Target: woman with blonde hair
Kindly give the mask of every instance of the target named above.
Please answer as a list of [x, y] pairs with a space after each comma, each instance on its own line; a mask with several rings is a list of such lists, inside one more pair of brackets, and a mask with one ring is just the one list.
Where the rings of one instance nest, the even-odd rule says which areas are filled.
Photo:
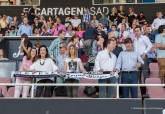
[[[65, 72], [70, 73], [86, 72], [82, 63], [80, 59], [80, 58], [77, 57], [77, 50], [75, 46], [76, 45], [70, 45], [68, 49], [68, 58], [65, 59], [64, 64]], [[74, 87], [76, 86], [72, 87], [68, 86], [67, 89], [67, 96], [72, 97], [77, 97], [78, 95], [78, 87]], [[65, 80], [65, 83], [78, 83], [79, 81], [79, 79], [69, 78]]]

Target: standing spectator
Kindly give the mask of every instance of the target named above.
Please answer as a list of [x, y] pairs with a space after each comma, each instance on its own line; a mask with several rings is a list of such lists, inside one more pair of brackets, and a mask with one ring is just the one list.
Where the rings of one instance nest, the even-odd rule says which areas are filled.
[[146, 18], [143, 12], [140, 12], [140, 13], [137, 18], [139, 20], [139, 24], [141, 25], [145, 24], [143, 23], [146, 22]]
[[151, 42], [151, 43], [155, 43], [155, 35], [153, 34], [151, 26], [147, 24], [144, 30], [142, 31], [144, 31], [144, 35], [148, 36]]
[[159, 33], [156, 37], [155, 44], [156, 42], [155, 47], [157, 49], [156, 54], [157, 52], [157, 56], [159, 67], [159, 76], [161, 80], [162, 84], [164, 84], [165, 82], [165, 25], [161, 25], [161, 27], [160, 25], [158, 31]]
[[21, 24], [18, 30], [17, 36], [20, 36], [25, 33], [29, 36], [32, 36], [32, 28], [28, 23], [28, 19], [29, 18], [25, 17], [23, 19], [23, 24]]
[[121, 5], [119, 6], [118, 17], [117, 24], [123, 23], [122, 22], [122, 20], [126, 18], [126, 15], [124, 7]]
[[65, 43], [63, 42], [61, 42], [60, 45], [59, 49], [60, 47], [60, 53], [57, 57], [56, 62], [60, 72], [64, 72], [65, 71], [64, 66], [64, 60], [68, 57], [67, 52], [67, 47]]
[[29, 54], [32, 47], [33, 47], [31, 42], [30, 41], [30, 40], [26, 34], [22, 34], [21, 37], [21, 41], [20, 45], [21, 51], [22, 51], [24, 56], [30, 56], [27, 54]]
[[85, 8], [84, 8], [83, 21], [82, 19], [83, 24], [82, 22], [83, 26], [83, 30], [84, 28], [86, 30], [89, 26], [91, 18], [89, 9], [87, 7]]
[[84, 41], [84, 49], [87, 55], [91, 55], [91, 46], [93, 41], [96, 37], [97, 31], [96, 33], [95, 25], [91, 23], [89, 28], [85, 31], [83, 35]]
[[[66, 50], [67, 52], [67, 48], [65, 43], [61, 42], [60, 45], [60, 53], [57, 57], [56, 62], [60, 72], [63, 73], [65, 72], [64, 63], [65, 60], [68, 56]], [[63, 83], [64, 81], [64, 77], [57, 77], [56, 82], [59, 83]]]
[[[36, 72], [34, 71], [49, 72], [55, 72], [59, 69], [58, 68], [55, 64], [53, 60], [50, 58], [49, 57], [48, 50], [46, 46], [45, 45], [41, 45], [43, 46], [40, 46], [39, 51], [39, 59], [30, 66], [30, 70]], [[37, 86], [36, 95], [36, 97], [50, 97], [52, 96], [54, 87], [50, 86]], [[54, 78], [46, 78], [42, 79], [37, 79], [37, 83], [52, 83], [54, 82]]]
[[[82, 73], [86, 72], [80, 58], [77, 57], [77, 51], [75, 46], [74, 45], [70, 45], [68, 49], [68, 58], [65, 59], [64, 68], [65, 68], [65, 72], [71, 73], [84, 72]], [[78, 95], [78, 87], [74, 86], [74, 87], [67, 86], [67, 96], [70, 97], [77, 97]], [[70, 78], [69, 78], [64, 81], [67, 83], [78, 83], [79, 81], [78, 79]]]
[[34, 4], [32, 8], [31, 7], [28, 13], [29, 26], [30, 24], [31, 26], [34, 22], [34, 20], [36, 16], [35, 12], [36, 8], [36, 6]]
[[[25, 71], [25, 72], [29, 70], [31, 65], [35, 62], [36, 58], [37, 52], [35, 48], [32, 48], [30, 52], [31, 53], [27, 55], [29, 56], [24, 56], [24, 57], [21, 64], [19, 71]], [[14, 96], [15, 98], [19, 98], [22, 93], [22, 98], [27, 98], [29, 94], [30, 86], [22, 86], [20, 85], [15, 87], [15, 92]], [[16, 79], [16, 83], [31, 83], [31, 78], [29, 78], [17, 77]]]
[[155, 18], [151, 26], [152, 26], [153, 31], [155, 31], [155, 33], [158, 29], [160, 25], [165, 25], [165, 19], [163, 19], [163, 15], [162, 12], [157, 12], [156, 15], [157, 18]]
[[[117, 57], [116, 59], [116, 57], [112, 52], [113, 50], [116, 46], [116, 40], [112, 38], [110, 40], [109, 38], [107, 42], [107, 46], [104, 50], [100, 51], [96, 57], [95, 62], [94, 71], [101, 72], [103, 72], [105, 74], [109, 74], [113, 72], [115, 67]], [[109, 87], [99, 86], [99, 96], [100, 98], [109, 97], [115, 97], [114, 94], [115, 92], [114, 87]], [[101, 84], [110, 83], [115, 83], [117, 82], [116, 77], [111, 77], [107, 79], [100, 79], [97, 81]]]
[[[144, 64], [140, 67], [139, 72], [139, 79], [140, 83], [145, 83], [146, 78], [150, 77], [149, 76], [149, 67], [147, 53], [151, 50], [152, 46], [152, 44], [147, 36], [142, 35], [142, 31], [140, 26], [136, 26], [134, 31], [135, 31], [134, 47], [135, 51], [136, 52], [141, 56], [144, 62]], [[144, 95], [146, 94], [146, 89], [145, 87], [141, 87], [141, 94]], [[143, 76], [143, 78], [141, 77]], [[142, 74], [143, 72], [143, 75]]]
[[61, 42], [66, 42], [64, 41], [65, 35], [65, 31], [61, 30], [60, 32], [59, 30], [59, 37], [54, 40], [51, 44], [49, 48], [49, 53], [51, 57], [51, 58], [56, 59], [56, 58], [59, 54], [59, 50], [60, 46], [59, 48]]
[[117, 11], [116, 7], [114, 7], [111, 9], [111, 13], [109, 15], [109, 19], [111, 24], [117, 24], [117, 19], [118, 15], [117, 17]]
[[129, 25], [132, 25], [133, 20], [137, 18], [137, 14], [135, 13], [133, 8], [129, 8], [128, 11], [128, 21]]
[[[143, 60], [139, 54], [133, 50], [133, 43], [131, 39], [132, 38], [127, 38], [127, 40], [126, 38], [124, 42], [126, 49], [126, 51], [122, 51], [119, 55], [118, 60], [117, 58], [116, 69], [119, 71], [121, 71], [121, 83], [124, 84], [138, 84], [138, 72], [137, 72], [139, 67], [144, 63]], [[138, 87], [127, 87], [122, 87], [122, 92], [123, 98], [128, 98], [129, 96], [129, 88], [130, 88], [131, 93], [131, 97], [133, 98], [137, 98], [138, 96]], [[129, 62], [126, 62], [127, 61]]]

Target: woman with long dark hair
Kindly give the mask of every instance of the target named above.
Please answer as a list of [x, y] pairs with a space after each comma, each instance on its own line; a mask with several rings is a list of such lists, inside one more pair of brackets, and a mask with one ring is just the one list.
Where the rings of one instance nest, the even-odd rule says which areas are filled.
[[[50, 72], [55, 72], [59, 69], [58, 68], [53, 61], [49, 56], [47, 47], [45, 45], [41, 45], [39, 49], [39, 58], [30, 68], [30, 70], [36, 72], [34, 71]], [[38, 86], [37, 89], [36, 93], [36, 97], [40, 97], [42, 96], [47, 97], [51, 97], [53, 92], [53, 87], [45, 86]], [[47, 78], [43, 78], [45, 79], [41, 79], [37, 80], [37, 83], [53, 83], [54, 81], [53, 79]]]
[[[20, 67], [19, 71], [25, 71], [25, 72], [29, 70], [31, 65], [35, 62], [37, 53], [35, 52], [37, 52], [35, 48], [32, 48], [30, 52], [31, 53], [27, 55], [29, 56], [24, 56]], [[22, 93], [22, 97], [25, 98], [28, 96], [29, 92], [30, 86], [16, 86], [15, 88], [15, 92], [14, 96], [15, 98], [19, 98]], [[17, 77], [16, 79], [16, 83], [31, 83], [31, 78], [29, 78]]]

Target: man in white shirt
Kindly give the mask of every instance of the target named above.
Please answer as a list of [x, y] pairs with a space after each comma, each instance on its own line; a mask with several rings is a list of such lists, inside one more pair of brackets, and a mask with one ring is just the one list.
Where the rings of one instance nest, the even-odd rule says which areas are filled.
[[[142, 35], [142, 31], [140, 26], [136, 26], [134, 30], [135, 32], [134, 47], [135, 52], [136, 52], [141, 56], [144, 61], [144, 63], [140, 69], [139, 70], [139, 83], [144, 83], [146, 78], [150, 77], [149, 76], [149, 67], [147, 53], [151, 50], [152, 46], [152, 44], [147, 36]], [[141, 94], [144, 95], [146, 94], [146, 90], [145, 87], [141, 87]], [[143, 75], [144, 79], [142, 81], [141, 73], [143, 73]]]
[[157, 18], [155, 19], [154, 20], [152, 24], [152, 28], [155, 32], [156, 29], [157, 31], [160, 25], [165, 25], [165, 19], [163, 19], [163, 15], [162, 12], [157, 12], [156, 14]]
[[[107, 46], [104, 50], [100, 51], [96, 57], [94, 71], [100, 72], [98, 71], [100, 71], [106, 74], [114, 71], [115, 66], [117, 58], [116, 57], [112, 52], [113, 50], [116, 46], [116, 39], [112, 38], [113, 39], [108, 39], [107, 44]], [[99, 89], [99, 96], [100, 98], [109, 97], [114, 97], [114, 93], [117, 91], [113, 90], [116, 88], [112, 87], [108, 87], [100, 86]], [[98, 82], [103, 84], [108, 83], [116, 83], [117, 79], [116, 81], [116, 77], [112, 77], [108, 79], [99, 79]]]

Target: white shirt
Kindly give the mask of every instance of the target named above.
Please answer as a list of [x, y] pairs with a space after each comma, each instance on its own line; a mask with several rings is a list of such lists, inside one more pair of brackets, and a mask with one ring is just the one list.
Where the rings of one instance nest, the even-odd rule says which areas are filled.
[[152, 44], [147, 36], [142, 35], [138, 38], [135, 38], [134, 41], [134, 48], [135, 52], [136, 52], [141, 55], [145, 53], [145, 54], [149, 52], [151, 50], [152, 46]]
[[95, 62], [94, 72], [95, 71], [100, 71], [98, 70], [109, 71], [113, 71], [114, 70], [117, 58], [116, 57], [111, 51], [110, 55], [111, 53], [111, 57], [110, 58], [109, 53], [107, 49], [100, 51], [96, 57]]
[[160, 25], [165, 25], [165, 19], [161, 18], [162, 19], [159, 18], [158, 18], [154, 19], [154, 20], [151, 26], [152, 26], [152, 29], [157, 30], [158, 29]]
[[129, 31], [125, 31], [122, 33], [120, 30], [119, 35], [120, 38], [122, 34], [123, 34], [124, 39], [125, 38], [129, 37], [130, 33]]
[[41, 59], [39, 59], [30, 66], [30, 70], [41, 71], [50, 72], [54, 72], [58, 70], [58, 68], [55, 64], [51, 58], [46, 58], [45, 60]]
[[74, 28], [75, 27], [79, 27], [77, 26], [81, 24], [81, 19], [72, 19], [70, 20]]
[[65, 61], [67, 64], [67, 72], [80, 72], [80, 65], [82, 64], [80, 59], [78, 58], [73, 59], [69, 58], [66, 58]]

